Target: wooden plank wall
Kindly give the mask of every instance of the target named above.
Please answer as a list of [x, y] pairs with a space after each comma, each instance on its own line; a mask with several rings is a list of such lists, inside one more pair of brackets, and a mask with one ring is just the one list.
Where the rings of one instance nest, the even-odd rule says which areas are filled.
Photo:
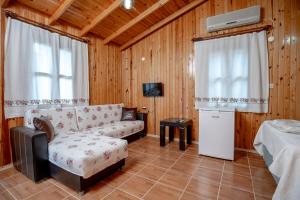
[[[92, 35], [89, 35], [90, 44], [89, 45], [89, 56], [90, 90], [90, 104], [96, 104], [117, 103], [121, 102], [121, 73], [121, 53], [119, 47], [115, 45], [104, 45], [102, 40]], [[10, 152], [9, 135], [8, 130], [12, 127], [18, 126], [23, 124], [23, 119], [19, 118], [7, 120], [4, 119], [3, 106], [3, 42], [5, 30], [5, 17], [2, 12], [1, 19], [1, 67], [0, 76], [1, 84], [0, 88], [2, 92], [0, 94], [0, 162], [0, 166], [10, 163]], [[36, 21], [47, 25], [48, 17], [34, 11], [18, 4], [16, 4], [9, 8], [12, 11], [26, 18]], [[62, 24], [60, 25], [56, 25], [55, 27], [70, 34], [79, 35], [79, 30], [75, 28]]]
[[[206, 17], [255, 5], [262, 5], [262, 23], [255, 25], [227, 30], [227, 32], [255, 27], [273, 23], [274, 29], [267, 35], [275, 37], [275, 41], [268, 44], [269, 54], [270, 83], [274, 83], [274, 88], [270, 90], [269, 114], [236, 113], [236, 123], [235, 146], [240, 148], [251, 149], [254, 138], [261, 122], [267, 119], [284, 118], [295, 118], [300, 119], [300, 112], [299, 108], [300, 96], [300, 78], [299, 74], [300, 66], [299, 45], [300, 41], [299, 32], [299, 1], [295, 0], [210, 0], [194, 9], [150, 35], [126, 50], [122, 51], [122, 87], [123, 101], [129, 106], [136, 106], [140, 109], [145, 106], [149, 111], [149, 119], [148, 121], [149, 133], [156, 135], [159, 133], [159, 121], [164, 118], [173, 117], [185, 117], [193, 119], [193, 140], [198, 140], [198, 113], [194, 108], [194, 83], [195, 71], [193, 45], [191, 38], [209, 35], [206, 30]], [[164, 82], [165, 96], [156, 98], [156, 114], [154, 114], [154, 98], [146, 98], [142, 96], [142, 82]]]

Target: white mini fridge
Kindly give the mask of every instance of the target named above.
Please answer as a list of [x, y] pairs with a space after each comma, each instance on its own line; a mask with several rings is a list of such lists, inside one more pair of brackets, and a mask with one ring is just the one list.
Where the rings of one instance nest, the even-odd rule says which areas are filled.
[[228, 160], [234, 160], [234, 140], [235, 118], [235, 114], [234, 110], [202, 109], [201, 109], [199, 113], [199, 154]]

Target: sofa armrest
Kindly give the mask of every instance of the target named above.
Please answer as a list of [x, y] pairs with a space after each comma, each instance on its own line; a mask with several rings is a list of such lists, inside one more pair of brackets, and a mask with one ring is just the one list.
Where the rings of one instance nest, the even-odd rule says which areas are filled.
[[13, 163], [15, 167], [25, 175], [34, 181], [38, 181], [48, 176], [48, 141], [47, 136], [45, 132], [39, 131], [26, 127], [16, 127], [10, 129], [11, 144], [12, 150]]
[[146, 136], [147, 133], [147, 113], [137, 112], [137, 120], [141, 120], [144, 121], [144, 132]]

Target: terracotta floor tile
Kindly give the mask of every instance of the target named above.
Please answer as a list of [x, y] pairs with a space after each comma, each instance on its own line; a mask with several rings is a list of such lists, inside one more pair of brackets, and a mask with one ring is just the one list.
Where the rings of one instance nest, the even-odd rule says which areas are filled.
[[46, 189], [51, 186], [54, 186], [48, 181], [44, 181], [40, 183], [35, 183], [32, 181], [28, 181], [26, 182], [18, 185], [14, 187], [8, 188], [8, 190], [12, 195], [18, 199], [24, 199], [32, 195], [41, 191], [42, 190]]
[[[75, 191], [51, 178], [47, 181], [51, 184], [44, 190], [39, 184], [35, 184], [29, 179], [13, 168], [8, 169], [0, 172], [0, 199], [14, 199], [8, 192], [7, 189], [15, 195], [18, 199], [26, 197], [30, 194], [29, 198], [36, 199], [63, 199], [72, 200], [76, 199], [89, 200], [96, 200], [105, 198], [110, 199], [135, 199], [144, 195], [149, 199], [177, 199], [181, 196], [183, 200], [206, 199], [215, 199], [219, 189], [222, 171], [224, 165], [224, 171], [222, 183], [222, 190], [220, 194], [220, 199], [237, 199], [241, 200], [250, 198], [253, 191], [249, 171], [249, 162], [250, 160], [252, 178], [254, 185], [256, 200], [266, 200], [271, 198], [275, 189], [276, 185], [268, 169], [264, 166], [264, 162], [261, 157], [256, 154], [248, 153], [244, 151], [235, 151], [235, 161], [226, 161], [219, 159], [198, 155], [198, 145], [189, 145], [185, 152], [179, 150], [179, 146], [178, 142], [172, 142], [164, 147], [160, 147], [158, 138], [146, 137], [129, 144], [129, 156], [126, 160], [126, 164], [122, 170], [116, 172], [89, 189], [85, 195], [81, 196]], [[188, 189], [182, 194], [184, 188]], [[120, 185], [120, 189], [115, 188]], [[193, 179], [189, 179], [191, 175]]]
[[265, 162], [262, 160], [253, 159], [249, 159], [249, 165], [252, 167], [257, 167], [266, 168]]
[[135, 176], [131, 178], [130, 179], [120, 186], [120, 190], [134, 195], [135, 196], [140, 197], [140, 198], [144, 196], [144, 195], [154, 184], [154, 182], [144, 178], [136, 176]]
[[10, 168], [5, 170], [0, 171], [0, 180], [3, 179], [7, 178], [18, 173], [20, 173], [13, 167]]
[[236, 164], [244, 165], [249, 166], [249, 164], [248, 157], [235, 157], [233, 162]]
[[157, 184], [150, 190], [144, 198], [146, 200], [174, 200], [179, 198], [181, 193], [180, 191], [170, 188], [160, 184]]
[[217, 198], [209, 198], [205, 196], [201, 196], [203, 197], [187, 192], [185, 192], [182, 196], [180, 200], [214, 200]]
[[234, 164], [233, 162], [225, 162], [225, 164], [224, 171], [230, 173], [238, 174], [239, 175], [250, 176], [250, 171], [249, 166], [243, 165]]
[[203, 159], [202, 160], [200, 164], [201, 167], [217, 170], [222, 171], [223, 169], [224, 162], [223, 160], [215, 159], [206, 157]]
[[230, 187], [223, 185], [222, 184], [219, 196], [219, 199], [226, 200], [254, 200], [254, 196], [253, 193], [248, 192], [240, 190]]
[[0, 195], [0, 199], [3, 200], [15, 200], [15, 199], [12, 195], [11, 197], [11, 193], [10, 195], [6, 190], [5, 192], [1, 192]]
[[210, 182], [212, 182], [218, 184], [220, 183], [221, 179], [222, 172], [217, 170], [211, 169], [200, 167], [195, 171], [195, 172], [193, 176], [194, 176], [194, 178], [199, 179], [201, 179], [199, 178], [204, 179]]
[[276, 184], [275, 183], [271, 184], [269, 183], [271, 182], [265, 181], [255, 180], [253, 183], [254, 190], [255, 194], [259, 194], [257, 195], [267, 197], [272, 197], [274, 192], [276, 188]]
[[69, 196], [64, 199], [62, 200], [77, 200], [79, 199], [73, 196]]
[[165, 172], [166, 170], [162, 168], [159, 168], [151, 165], [149, 166], [148, 166], [138, 173], [139, 176], [145, 177], [155, 181], [159, 179]]
[[251, 173], [254, 179], [256, 180], [269, 181], [271, 183], [275, 184], [275, 181], [269, 170], [267, 168], [263, 168], [251, 167]]
[[161, 158], [169, 160], [174, 160], [174, 161], [180, 157], [181, 155], [181, 153], [176, 152], [172, 152], [169, 151], [161, 153], [157, 156], [159, 156]]
[[92, 187], [87, 191], [87, 193], [82, 196], [80, 196], [77, 192], [75, 196], [80, 199], [85, 200], [99, 200], [103, 198], [107, 195], [113, 191], [113, 188], [107, 184], [101, 182]]
[[202, 160], [203, 159], [199, 156], [198, 158], [198, 156], [188, 155], [184, 155], [177, 161], [180, 162], [186, 162], [192, 164], [199, 165]]
[[170, 160], [163, 158], [160, 157], [158, 158], [152, 162], [153, 165], [164, 168], [168, 168], [176, 162], [174, 160]]
[[198, 146], [197, 148], [189, 147], [190, 148], [186, 149], [185, 154], [197, 155], [198, 153]]
[[190, 182], [186, 190], [187, 191], [191, 193], [196, 194], [196, 195], [205, 197], [210, 198], [216, 198], [218, 193], [219, 188], [219, 184], [213, 183], [203, 180], [193, 178]]
[[257, 194], [255, 194], [255, 199], [258, 200], [272, 200], [272, 197], [267, 197], [261, 196]]
[[153, 163], [152, 162], [158, 157], [150, 154], [141, 154], [138, 156], [134, 158], [138, 160], [137, 161], [143, 164]]
[[47, 200], [61, 200], [70, 195], [61, 189], [55, 186], [52, 186], [44, 190], [39, 193], [35, 194], [29, 198], [27, 199], [30, 200], [42, 200], [40, 199]]
[[122, 169], [123, 172], [127, 172], [136, 173], [138, 172], [146, 166], [146, 165], [141, 163], [134, 160], [129, 160], [127, 161], [126, 159], [125, 165]]
[[171, 168], [174, 170], [178, 170], [176, 171], [187, 173], [185, 174], [192, 175], [194, 173], [198, 166], [199, 165], [192, 164], [187, 162], [181, 161], [179, 162], [178, 162]]
[[137, 200], [139, 199], [127, 193], [123, 192], [119, 190], [116, 190], [113, 192], [105, 198], [103, 199], [110, 200]]
[[123, 183], [131, 177], [132, 175], [128, 174], [130, 173], [126, 173], [119, 171], [117, 172], [116, 172], [110, 176], [103, 180], [106, 183], [113, 187], [117, 187]]
[[178, 189], [183, 190], [186, 186], [191, 176], [184, 173], [179, 173], [178, 171], [174, 170], [169, 170], [162, 178], [159, 182], [163, 183], [169, 186], [171, 186]]
[[5, 191], [5, 189], [0, 183], [0, 193]]
[[250, 177], [242, 176], [235, 174], [228, 173], [224, 172], [223, 174], [222, 181], [222, 185], [230, 186], [235, 188], [238, 189], [246, 191], [251, 192], [253, 191], [251, 179]]
[[1, 183], [3, 187], [8, 188], [14, 187], [20, 184], [27, 182], [27, 181], [31, 181], [31, 180], [27, 178], [27, 177], [20, 173], [19, 173], [17, 174], [16, 174], [5, 179], [0, 180], [0, 184]]

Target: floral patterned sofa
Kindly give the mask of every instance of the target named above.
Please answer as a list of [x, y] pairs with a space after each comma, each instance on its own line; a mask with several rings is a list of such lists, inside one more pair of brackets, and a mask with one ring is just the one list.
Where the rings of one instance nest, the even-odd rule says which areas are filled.
[[144, 133], [144, 120], [128, 121], [121, 121], [123, 104], [115, 104], [113, 105], [103, 105], [59, 108], [60, 109], [36, 109], [27, 111], [24, 118], [24, 122], [27, 129], [34, 130], [33, 122], [33, 118], [43, 116], [48, 118], [54, 127], [55, 133], [54, 139], [48, 143], [48, 155], [50, 175], [69, 186], [79, 191], [84, 191], [89, 186], [104, 176], [108, 175], [108, 172], [125, 165], [125, 159], [128, 155], [126, 138], [143, 133]]

